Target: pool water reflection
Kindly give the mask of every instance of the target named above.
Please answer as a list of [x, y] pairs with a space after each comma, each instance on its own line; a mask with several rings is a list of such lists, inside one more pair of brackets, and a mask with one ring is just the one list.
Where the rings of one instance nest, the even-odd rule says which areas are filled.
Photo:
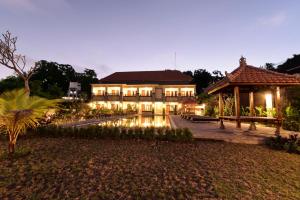
[[133, 117], [120, 119], [107, 121], [106, 122], [102, 122], [98, 125], [105, 126], [111, 126], [130, 127], [170, 127], [170, 122], [168, 116], [147, 116], [139, 115]]

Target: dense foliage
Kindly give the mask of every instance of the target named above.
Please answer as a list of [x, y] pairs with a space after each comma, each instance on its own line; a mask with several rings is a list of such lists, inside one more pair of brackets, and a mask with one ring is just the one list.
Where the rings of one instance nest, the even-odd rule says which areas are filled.
[[[67, 95], [68, 88], [70, 82], [79, 82], [81, 85], [81, 96], [88, 99], [91, 95], [91, 84], [98, 82], [97, 75], [94, 70], [89, 69], [85, 69], [83, 73], [76, 72], [74, 68], [70, 65], [66, 64], [59, 64], [55, 62], [50, 62], [43, 60], [36, 63], [36, 68], [33, 74], [29, 83], [32, 91], [32, 95], [34, 95], [52, 99], [61, 97]], [[10, 90], [18, 88], [24, 87], [24, 83], [22, 79], [18, 77], [14, 76], [10, 76], [0, 81], [0, 93]]]
[[294, 135], [290, 135], [289, 138], [283, 137], [279, 135], [274, 138], [269, 138], [266, 142], [267, 145], [275, 149], [281, 150], [285, 150], [288, 152], [292, 153], [296, 153], [300, 154], [300, 139], [299, 139], [297, 134], [292, 134]]
[[276, 66], [274, 63], [266, 63], [265, 66], [266, 69], [275, 71], [283, 73], [293, 74], [300, 73], [300, 54], [294, 54], [292, 58], [288, 58], [285, 62]]
[[193, 72], [191, 71], [186, 71], [182, 73], [189, 75], [193, 78], [192, 81], [195, 85], [196, 83], [196, 92], [197, 94], [201, 94], [204, 90], [207, 87], [211, 84], [216, 82], [224, 77], [222, 73], [220, 71], [216, 70], [211, 73], [209, 72], [205, 69], [198, 69]]

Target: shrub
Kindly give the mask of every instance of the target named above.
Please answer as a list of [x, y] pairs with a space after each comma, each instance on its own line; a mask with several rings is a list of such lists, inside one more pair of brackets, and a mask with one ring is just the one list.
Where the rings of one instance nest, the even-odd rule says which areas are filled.
[[163, 128], [159, 128], [158, 127], [157, 132], [156, 138], [159, 140], [164, 140], [165, 136], [164, 133], [164, 129]]
[[125, 127], [121, 127], [120, 130], [120, 139], [125, 139], [129, 138], [128, 132], [126, 128]]
[[151, 128], [148, 127], [144, 129], [144, 133], [142, 138], [148, 140], [153, 140], [155, 137], [155, 130], [152, 126]]
[[283, 120], [283, 124], [282, 125], [284, 129], [292, 131], [300, 131], [300, 122], [289, 118]]
[[192, 141], [193, 139], [193, 135], [191, 131], [187, 128], [184, 128], [183, 131], [183, 141]]
[[167, 128], [165, 131], [165, 133], [164, 137], [165, 135], [164, 140], [169, 140], [169, 142], [172, 138], [172, 134], [171, 129]]
[[[128, 138], [135, 138], [134, 129], [130, 128], [127, 130], [127, 134]], [[125, 128], [125, 130], [126, 130], [126, 129]], [[123, 133], [122, 134], [123, 136]]]
[[36, 129], [30, 130], [26, 137], [30, 136], [30, 137], [34, 136], [49, 137], [67, 137], [82, 138], [93, 139], [97, 138], [102, 139], [137, 139], [156, 140], [179, 141], [192, 141], [192, 134], [189, 129], [181, 129], [159, 128], [155, 129], [154, 127], [149, 127], [145, 128], [137, 127], [133, 128], [101, 126], [93, 125], [86, 127], [79, 128], [75, 127], [68, 127], [64, 128], [57, 126], [49, 125], [47, 126], [41, 126]]
[[177, 129], [176, 130], [176, 136], [177, 140], [182, 140], [184, 138], [183, 135], [183, 129], [179, 128]]
[[120, 137], [120, 131], [119, 127], [113, 127], [111, 133], [113, 134], [111, 135], [113, 139], [119, 139]]
[[134, 130], [135, 138], [141, 138], [142, 134], [143, 136], [143, 132], [142, 128], [138, 127], [137, 126]]
[[288, 152], [292, 153], [296, 153], [300, 154], [300, 139], [299, 139], [297, 134], [292, 134], [294, 135], [290, 135], [289, 138], [284, 137], [280, 136], [276, 136], [275, 138], [271, 138], [266, 141], [266, 144], [272, 148], [280, 150], [285, 150]]

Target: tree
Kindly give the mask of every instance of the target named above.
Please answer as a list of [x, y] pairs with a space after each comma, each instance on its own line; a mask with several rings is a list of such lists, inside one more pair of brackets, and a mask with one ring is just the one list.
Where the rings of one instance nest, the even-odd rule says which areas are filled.
[[[43, 60], [40, 61], [36, 63], [36, 68], [32, 77], [32, 81], [40, 81], [41, 87], [41, 91], [46, 92], [50, 91], [53, 86], [60, 88], [60, 91], [62, 91], [63, 95], [67, 94], [67, 93], [69, 86], [69, 82], [74, 81], [76, 81], [76, 72], [72, 66], [71, 65], [59, 64], [55, 62], [50, 62]], [[57, 95], [52, 97], [53, 98], [57, 98], [61, 97], [61, 92], [57, 93]]]
[[197, 69], [199, 70], [195, 70], [194, 73], [191, 71], [185, 71], [182, 73], [190, 76], [194, 79], [192, 79], [192, 83], [196, 84], [196, 90], [197, 94], [199, 94], [203, 92], [203, 90], [211, 84], [216, 82], [224, 78], [224, 75], [218, 70], [214, 70], [212, 73], [212, 74], [204, 69]]
[[189, 70], [190, 71], [184, 71], [183, 74], [185, 74], [191, 77], [193, 77], [193, 72]]
[[[77, 82], [81, 83], [81, 88], [82, 94], [86, 93], [89, 97], [91, 94], [91, 83], [98, 83], [97, 75], [94, 70], [90, 69], [85, 69], [83, 73], [76, 72], [74, 68], [70, 65], [66, 64], [61, 64], [54, 62], [50, 62], [42, 60], [36, 63], [36, 67], [37, 66], [32, 77], [31, 82], [40, 81], [41, 90], [43, 93], [43, 95], [48, 94], [46, 97], [53, 98], [58, 98], [62, 96], [67, 94], [69, 87], [69, 82]], [[50, 94], [50, 91], [55, 91], [53, 87], [57, 88], [58, 92]]]
[[291, 74], [300, 73], [300, 54], [294, 54], [292, 58], [288, 58], [283, 64], [277, 66], [277, 71], [283, 73], [287, 73]]
[[208, 87], [213, 81], [213, 77], [212, 76], [209, 72], [204, 69], [199, 69], [194, 71], [193, 79], [193, 83], [197, 84], [196, 85], [196, 90], [197, 94], [201, 94], [199, 93], [203, 92], [204, 88]]
[[26, 60], [25, 56], [16, 53], [16, 47], [17, 37], [13, 37], [11, 33], [8, 30], [6, 33], [2, 34], [3, 38], [4, 39], [0, 39], [0, 64], [10, 69], [14, 70], [15, 73], [23, 79], [24, 83], [25, 90], [28, 95], [30, 94], [29, 80], [31, 77], [35, 69], [35, 66], [30, 67], [27, 71], [26, 66]]
[[13, 154], [15, 150], [15, 147], [18, 136], [26, 131], [26, 129], [30, 127], [32, 128], [36, 127], [39, 123], [38, 121], [43, 117], [50, 107], [51, 108], [56, 107], [58, 100], [49, 100], [35, 96], [29, 96], [26, 90], [21, 89], [19, 90], [15, 90], [4, 93], [0, 95], [0, 128], [8, 135], [9, 141], [8, 150], [9, 154]]
[[217, 70], [215, 70], [212, 72], [213, 76], [213, 81], [214, 83], [224, 78], [224, 76], [221, 71]]
[[268, 70], [275, 71], [276, 71], [276, 68], [273, 66], [276, 64], [270, 63], [266, 63], [264, 68]]
[[14, 76], [9, 76], [4, 79], [0, 80], [0, 94], [6, 91], [17, 89], [23, 88], [24, 87], [24, 83], [22, 79], [20, 77]]
[[96, 83], [98, 82], [97, 75], [95, 71], [91, 69], [87, 69], [87, 67], [84, 71], [84, 73], [77, 73], [77, 79], [76, 77], [77, 82], [81, 83], [81, 87], [82, 93], [86, 93], [87, 97], [90, 98], [91, 96], [91, 85], [92, 83]]

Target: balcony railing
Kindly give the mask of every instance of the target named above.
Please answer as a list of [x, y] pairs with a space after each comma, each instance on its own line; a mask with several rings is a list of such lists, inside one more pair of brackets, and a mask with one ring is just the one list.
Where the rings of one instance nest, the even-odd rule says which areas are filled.
[[123, 101], [138, 101], [138, 96], [136, 95], [134, 96], [123, 96]]
[[156, 97], [154, 92], [150, 95], [141, 95], [137, 93], [138, 94], [132, 95], [124, 95], [117, 93], [112, 94], [108, 93], [105, 95], [94, 95], [92, 96], [92, 100], [97, 101], [122, 101], [120, 100], [127, 101], [161, 101], [172, 102], [181, 101], [187, 99], [194, 98], [194, 96], [185, 96], [187, 95], [181, 96], [179, 95], [167, 96], [164, 94], [161, 95], [161, 98]]

